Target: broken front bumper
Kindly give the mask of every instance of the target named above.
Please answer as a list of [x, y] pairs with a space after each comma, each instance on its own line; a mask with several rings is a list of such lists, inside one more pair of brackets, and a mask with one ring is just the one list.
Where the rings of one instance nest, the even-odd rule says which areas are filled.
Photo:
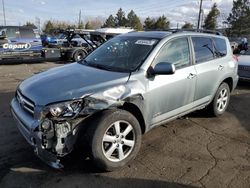
[[43, 138], [44, 140], [44, 133], [40, 131], [39, 130], [40, 121], [39, 120], [35, 120], [28, 112], [24, 111], [18, 101], [14, 98], [11, 103], [11, 111], [18, 128], [22, 134], [29, 144], [33, 146], [35, 154], [42, 160], [50, 166], [54, 168], [62, 168], [63, 166], [60, 162], [60, 158], [68, 154], [72, 151], [77, 138], [78, 128], [78, 126], [74, 126], [76, 127], [68, 134], [64, 137], [59, 137], [54, 136], [52, 140], [54, 141], [52, 145], [52, 148], [48, 149], [44, 147]]

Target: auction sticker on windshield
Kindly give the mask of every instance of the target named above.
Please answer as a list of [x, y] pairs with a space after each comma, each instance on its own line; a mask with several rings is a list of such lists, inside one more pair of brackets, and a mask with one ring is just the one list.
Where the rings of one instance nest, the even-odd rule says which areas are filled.
[[155, 44], [156, 41], [154, 40], [138, 40], [134, 43], [136, 44], [143, 45], [147, 45], [151, 46]]

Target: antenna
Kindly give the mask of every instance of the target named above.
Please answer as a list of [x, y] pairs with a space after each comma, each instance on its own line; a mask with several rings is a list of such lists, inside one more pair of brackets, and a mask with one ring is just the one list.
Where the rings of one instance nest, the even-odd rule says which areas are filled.
[[81, 22], [81, 9], [79, 12], [79, 19], [78, 24], [78, 28], [80, 28]]

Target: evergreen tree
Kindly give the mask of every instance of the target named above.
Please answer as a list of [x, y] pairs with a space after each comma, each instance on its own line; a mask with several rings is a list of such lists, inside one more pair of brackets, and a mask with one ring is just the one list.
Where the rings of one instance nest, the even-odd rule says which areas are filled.
[[27, 21], [26, 24], [22, 25], [25, 26], [33, 28], [37, 28], [34, 23], [33, 23], [29, 21]]
[[170, 28], [170, 23], [164, 15], [161, 16], [156, 20], [155, 25], [155, 29], [158, 30], [166, 30]]
[[79, 25], [78, 23], [78, 29], [84, 29], [84, 25], [83, 21], [80, 21]]
[[151, 30], [155, 29], [155, 19], [148, 17], [147, 17], [144, 22], [144, 29], [147, 30]]
[[182, 26], [182, 29], [193, 29], [194, 26], [192, 26], [194, 25], [188, 22], [184, 22], [186, 23]]
[[215, 30], [217, 27], [217, 18], [219, 17], [220, 13], [219, 8], [218, 10], [217, 5], [215, 2], [212, 7], [205, 20], [205, 23], [203, 27], [206, 29], [211, 30]]
[[89, 20], [85, 25], [85, 29], [93, 29], [93, 28], [90, 23]]
[[113, 15], [110, 15], [107, 19], [102, 27], [115, 27], [116, 26], [115, 17], [114, 19]]
[[136, 30], [141, 30], [143, 29], [140, 19], [135, 13], [132, 9], [128, 14], [127, 17], [127, 24], [126, 26], [130, 27]]
[[126, 25], [127, 21], [125, 16], [125, 12], [121, 9], [123, 8], [120, 8], [117, 13], [115, 18], [116, 26], [121, 27], [127, 26]]
[[47, 34], [52, 34], [54, 29], [55, 29], [55, 28], [54, 24], [50, 21], [47, 21], [44, 25], [44, 27], [43, 32]]
[[228, 23], [230, 26], [230, 34], [233, 35], [240, 36], [244, 35], [249, 34], [250, 28], [250, 21], [249, 23], [250, 15], [250, 4], [249, 0], [234, 0], [233, 3], [232, 11], [229, 15], [228, 20], [227, 18]]

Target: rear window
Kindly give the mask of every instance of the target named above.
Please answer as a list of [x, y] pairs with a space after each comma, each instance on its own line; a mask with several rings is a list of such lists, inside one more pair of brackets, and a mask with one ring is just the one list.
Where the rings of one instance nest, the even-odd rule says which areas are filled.
[[32, 29], [28, 29], [20, 28], [20, 34], [21, 38], [36, 38], [36, 36], [33, 30]]
[[217, 57], [222, 57], [226, 55], [227, 53], [227, 48], [226, 41], [224, 39], [218, 38], [213, 38], [214, 43], [215, 47], [215, 52]]
[[214, 54], [213, 43], [211, 38], [201, 37], [192, 37], [192, 39], [194, 47], [196, 62], [197, 64], [201, 63], [214, 59]]

